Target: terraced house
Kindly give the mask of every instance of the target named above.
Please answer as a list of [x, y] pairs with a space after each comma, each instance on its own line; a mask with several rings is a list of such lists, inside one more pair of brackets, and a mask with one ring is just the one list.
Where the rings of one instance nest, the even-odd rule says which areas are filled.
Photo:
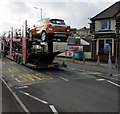
[[119, 58], [120, 61], [120, 33], [119, 35], [120, 31], [120, 1], [118, 2], [117, 2], [101, 12], [95, 16], [91, 18], [91, 22], [93, 23], [89, 24], [92, 26], [90, 28], [94, 38], [92, 49], [93, 48], [92, 56], [94, 60], [97, 60], [98, 55], [100, 58], [100, 60], [107, 60], [108, 58], [108, 56], [104, 54], [104, 45], [107, 43], [109, 43], [111, 47], [111, 51], [112, 61], [116, 62]]

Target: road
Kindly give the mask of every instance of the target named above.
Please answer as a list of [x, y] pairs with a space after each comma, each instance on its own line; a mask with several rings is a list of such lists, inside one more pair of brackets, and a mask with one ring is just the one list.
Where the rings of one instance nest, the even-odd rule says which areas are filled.
[[17, 64], [9, 59], [3, 58], [2, 62], [3, 68], [2, 70], [3, 78], [14, 92], [15, 92], [17, 96], [29, 112], [50, 112], [54, 114], [56, 111], [58, 114], [62, 114], [62, 112], [114, 112], [118, 112], [118, 90], [119, 86], [117, 86], [113, 83], [112, 85], [109, 80], [98, 77], [93, 74], [99, 74], [99, 72], [91, 71], [90, 70], [79, 67], [79, 64], [72, 63], [68, 63], [70, 64], [67, 68], [53, 69], [36, 69], [38, 70], [33, 69]]
[[21, 112], [24, 114], [26, 114], [22, 112], [24, 112], [24, 111], [20, 105], [18, 103], [12, 94], [3, 82], [2, 84], [2, 111], [0, 112], [4, 111], [2, 112], [12, 112], [10, 113], [15, 112]]

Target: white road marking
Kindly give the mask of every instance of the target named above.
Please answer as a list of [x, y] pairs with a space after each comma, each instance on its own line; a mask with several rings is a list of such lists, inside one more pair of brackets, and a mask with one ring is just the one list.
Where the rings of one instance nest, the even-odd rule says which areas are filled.
[[96, 79], [96, 81], [104, 81], [106, 79]]
[[54, 114], [58, 114], [58, 113], [54, 106], [53, 105], [49, 105], [49, 106], [53, 112]]
[[72, 70], [83, 72], [86, 70], [80, 69], [73, 68], [71, 67], [72, 68], [67, 67], [67, 69]]
[[84, 72], [86, 70], [80, 69], [74, 69], [81, 72]]
[[19, 89], [20, 92], [32, 98], [45, 104], [47, 104], [49, 103], [45, 101], [33, 96], [28, 93], [24, 92], [20, 90]]
[[17, 89], [29, 88], [27, 87], [29, 86], [23, 86], [19, 87], [14, 87]]
[[120, 85], [113, 82], [109, 80], [106, 81], [112, 84], [118, 86], [116, 87], [120, 87]]
[[58, 77], [61, 79], [65, 81], [70, 81], [67, 79], [62, 77]]
[[75, 68], [74, 68], [70, 68], [68, 69], [75, 70]]
[[[32, 98], [45, 104], [47, 104], [49, 103], [45, 101], [33, 96], [28, 93], [24, 92], [20, 90], [19, 89], [20, 92]], [[52, 110], [54, 114], [58, 114], [58, 113], [54, 106], [53, 105], [49, 105], [50, 109]]]
[[2, 77], [0, 77], [1, 79], [9, 90], [15, 98], [20, 105], [27, 114], [31, 114], [30, 113], [29, 111], [26, 107], [18, 97], [14, 92], [4, 80]]
[[100, 72], [89, 72], [87, 73], [95, 75], [102, 74]]
[[120, 77], [120, 74], [113, 74], [113, 75], [118, 77], [119, 75]]

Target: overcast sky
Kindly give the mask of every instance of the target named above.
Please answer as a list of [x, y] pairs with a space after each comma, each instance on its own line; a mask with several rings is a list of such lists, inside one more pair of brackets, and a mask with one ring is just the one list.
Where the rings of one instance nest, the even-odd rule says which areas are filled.
[[24, 20], [27, 20], [28, 22], [28, 26], [31, 27], [36, 21], [40, 20], [41, 16], [41, 10], [39, 9], [35, 9], [34, 7], [42, 8], [43, 18], [55, 18], [64, 19], [67, 25], [71, 26], [72, 27], [80, 28], [85, 27], [89, 27], [90, 20], [88, 19], [99, 13], [119, 0], [19, 0], [19, 3], [18, 0], [1, 0], [0, 7], [0, 34], [4, 31], [9, 31], [11, 27], [17, 28], [21, 28], [21, 26]]

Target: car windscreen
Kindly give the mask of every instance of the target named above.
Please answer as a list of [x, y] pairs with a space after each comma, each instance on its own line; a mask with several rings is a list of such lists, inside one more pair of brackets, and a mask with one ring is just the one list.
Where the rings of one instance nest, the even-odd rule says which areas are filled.
[[65, 25], [65, 24], [64, 20], [52, 19], [49, 21], [53, 24]]

